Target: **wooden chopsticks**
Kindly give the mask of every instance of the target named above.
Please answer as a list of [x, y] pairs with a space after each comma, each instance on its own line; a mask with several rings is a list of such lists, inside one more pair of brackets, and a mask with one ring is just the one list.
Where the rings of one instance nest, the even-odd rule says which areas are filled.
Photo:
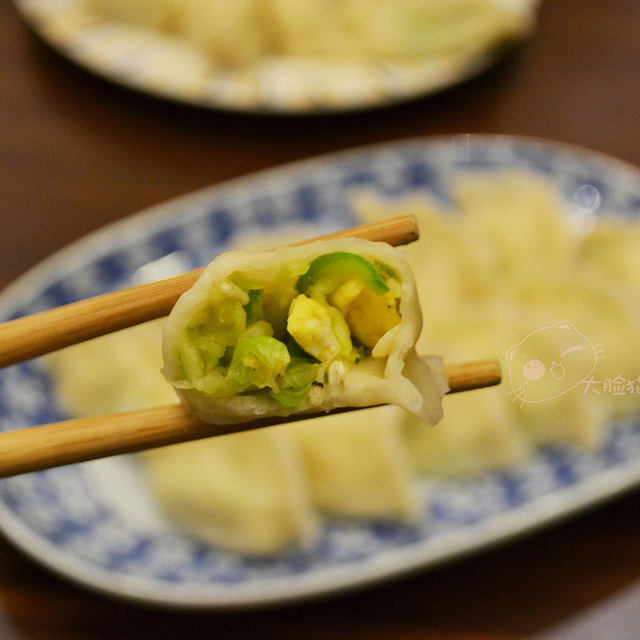
[[[305, 414], [256, 420], [246, 423], [230, 425], [203, 424], [180, 404], [97, 417], [77, 419], [0, 433], [0, 478], [7, 476], [197, 439], [302, 420], [327, 414]], [[168, 279], [100, 296], [8, 322], [0, 326], [0, 367], [8, 365], [168, 314], [180, 295], [192, 286], [201, 273], [201, 269]], [[358, 237], [398, 246], [418, 239], [418, 229], [414, 216], [403, 216], [376, 223], [364, 225], [301, 242], [296, 244], [346, 237]], [[501, 376], [499, 362], [491, 360], [447, 366], [450, 393], [499, 384]], [[334, 413], [359, 409], [353, 407], [338, 410]]]
[[[46, 425], [0, 433], [0, 478], [38, 470], [120, 454], [136, 452], [156, 447], [204, 438], [294, 422], [329, 415], [325, 413], [308, 414], [260, 419], [246, 423], [230, 425], [204, 424], [180, 404], [172, 405], [104, 416], [74, 419]], [[461, 364], [446, 367], [450, 393], [494, 385], [500, 383], [500, 367], [497, 361], [489, 360]], [[359, 409], [365, 407], [351, 407], [333, 411], [330, 415]]]
[[[10, 321], [0, 325], [0, 368], [57, 350], [96, 337], [168, 315], [179, 296], [193, 285], [202, 272], [202, 268], [171, 278], [102, 295]], [[419, 235], [416, 221], [413, 216], [403, 216], [360, 226], [295, 243], [299, 245], [316, 241], [348, 237], [357, 237], [375, 241], [383, 241], [394, 246], [406, 244], [417, 240]]]

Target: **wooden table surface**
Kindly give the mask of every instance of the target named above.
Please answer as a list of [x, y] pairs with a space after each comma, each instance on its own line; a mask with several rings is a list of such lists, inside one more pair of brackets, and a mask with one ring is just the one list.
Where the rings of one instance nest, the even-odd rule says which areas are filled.
[[[0, 288], [38, 261], [90, 231], [155, 203], [223, 180], [296, 159], [368, 143], [425, 135], [469, 132], [521, 134], [580, 144], [640, 165], [640, 2], [636, 0], [546, 0], [542, 6], [537, 34], [497, 66], [463, 86], [401, 106], [349, 116], [300, 119], [246, 117], [203, 111], [158, 101], [113, 86], [78, 69], [54, 53], [25, 27], [10, 2], [0, 4]], [[161, 611], [111, 600], [58, 578], [0, 539], [0, 639], [189, 638], [301, 638], [452, 639], [521, 638], [540, 631], [597, 603], [640, 578], [640, 492], [636, 490], [568, 522], [455, 563], [351, 594], [274, 610], [224, 614]]]

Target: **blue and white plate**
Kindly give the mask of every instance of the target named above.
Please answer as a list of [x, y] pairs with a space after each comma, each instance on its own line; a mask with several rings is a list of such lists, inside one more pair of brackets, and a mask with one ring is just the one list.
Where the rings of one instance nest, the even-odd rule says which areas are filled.
[[[287, 601], [367, 583], [420, 567], [427, 567], [525, 532], [634, 486], [640, 481], [640, 421], [613, 427], [601, 449], [591, 454], [560, 448], [542, 451], [530, 463], [508, 471], [438, 484], [423, 501], [423, 516], [416, 526], [359, 522], [327, 523], [318, 543], [309, 550], [294, 550], [266, 560], [245, 557], [210, 548], [168, 527], [153, 509], [130, 457], [118, 457], [0, 480], [0, 527], [14, 544], [50, 568], [85, 585], [119, 596], [150, 602], [195, 607], [232, 607]], [[447, 197], [450, 176], [461, 170], [524, 166], [551, 179], [570, 202], [597, 191], [599, 208], [640, 217], [640, 173], [621, 162], [574, 147], [506, 137], [459, 136], [370, 147], [290, 165], [210, 188], [164, 204], [108, 227], [65, 249], [26, 274], [0, 296], [0, 316], [4, 320], [121, 287], [147, 263], [188, 268], [205, 264], [241, 233], [283, 232], [289, 226], [307, 225], [309, 234], [350, 226], [355, 222], [349, 203], [351, 193], [363, 187], [374, 188], [383, 195], [397, 195], [413, 189], [428, 189], [439, 197]], [[0, 370], [0, 429], [9, 430], [62, 419], [45, 368], [36, 360]]]
[[[16, 7], [33, 29], [62, 54], [79, 65], [113, 82], [154, 96], [202, 107], [244, 112], [287, 114], [314, 114], [377, 107], [429, 94], [462, 82], [479, 73], [495, 62], [500, 54], [497, 48], [478, 45], [471, 41], [466, 48], [441, 55], [411, 60], [346, 60], [318, 57], [270, 56], [246, 68], [228, 69], [216, 66], [204, 51], [188, 42], [158, 32], [104, 19], [90, 12], [88, 0], [15, 0]], [[502, 0], [519, 25], [512, 39], [521, 39], [530, 34], [534, 25], [539, 0]]]

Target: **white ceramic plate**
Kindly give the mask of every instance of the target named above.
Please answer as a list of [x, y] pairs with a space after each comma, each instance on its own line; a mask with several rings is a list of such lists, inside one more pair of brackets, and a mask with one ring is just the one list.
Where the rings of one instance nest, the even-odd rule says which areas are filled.
[[[461, 82], [482, 71], [496, 59], [498, 52], [470, 47], [454, 54], [404, 63], [377, 61], [354, 62], [290, 57], [270, 58], [243, 70], [225, 71], [213, 68], [206, 54], [186, 42], [123, 24], [98, 19], [87, 12], [84, 0], [15, 0], [16, 6], [33, 29], [62, 54], [87, 69], [117, 83], [152, 95], [211, 108], [248, 112], [295, 114], [324, 113], [380, 106], [431, 93]], [[522, 38], [529, 33], [539, 0], [502, 0], [522, 19]]]
[[[151, 602], [196, 607], [244, 606], [287, 601], [362, 584], [447, 560], [525, 532], [632, 487], [640, 481], [640, 423], [613, 427], [601, 449], [591, 454], [560, 448], [541, 451], [530, 463], [503, 473], [489, 473], [457, 481], [443, 482], [423, 495], [422, 516], [416, 526], [362, 522], [327, 523], [317, 544], [309, 550], [295, 550], [267, 559], [253, 559], [210, 548], [173, 530], [152, 507], [131, 457], [113, 458], [0, 480], [0, 528], [16, 545], [48, 567], [83, 584], [124, 597]], [[447, 197], [450, 178], [460, 170], [524, 167], [543, 174], [556, 184], [569, 202], [597, 189], [599, 208], [634, 216], [640, 215], [640, 173], [623, 163], [579, 149], [555, 144], [504, 137], [462, 136], [365, 148], [283, 167], [210, 188], [154, 208], [95, 233], [49, 259], [18, 280], [0, 296], [0, 319], [4, 320], [127, 285], [131, 275], [148, 262], [190, 268], [206, 263], [240, 233], [283, 233], [287, 226], [309, 225], [309, 235], [354, 224], [348, 203], [355, 188], [371, 187], [383, 195], [396, 195], [415, 189], [430, 190], [439, 197]], [[0, 370], [0, 429], [8, 430], [62, 419], [45, 368], [36, 360]]]

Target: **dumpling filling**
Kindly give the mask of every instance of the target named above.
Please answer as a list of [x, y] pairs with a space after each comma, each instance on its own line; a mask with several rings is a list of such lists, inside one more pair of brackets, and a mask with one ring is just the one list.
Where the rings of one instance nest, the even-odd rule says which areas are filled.
[[383, 337], [401, 323], [400, 305], [401, 287], [396, 272], [384, 263], [344, 250], [320, 255], [309, 262], [293, 262], [282, 267], [274, 282], [262, 282], [238, 270], [212, 286], [206, 301], [195, 311], [177, 343], [179, 365], [186, 384], [212, 398], [224, 398], [247, 393], [264, 393], [285, 407], [294, 408], [306, 403], [321, 405], [324, 385], [337, 383], [353, 365], [367, 359], [389, 355], [384, 348], [378, 348]]

